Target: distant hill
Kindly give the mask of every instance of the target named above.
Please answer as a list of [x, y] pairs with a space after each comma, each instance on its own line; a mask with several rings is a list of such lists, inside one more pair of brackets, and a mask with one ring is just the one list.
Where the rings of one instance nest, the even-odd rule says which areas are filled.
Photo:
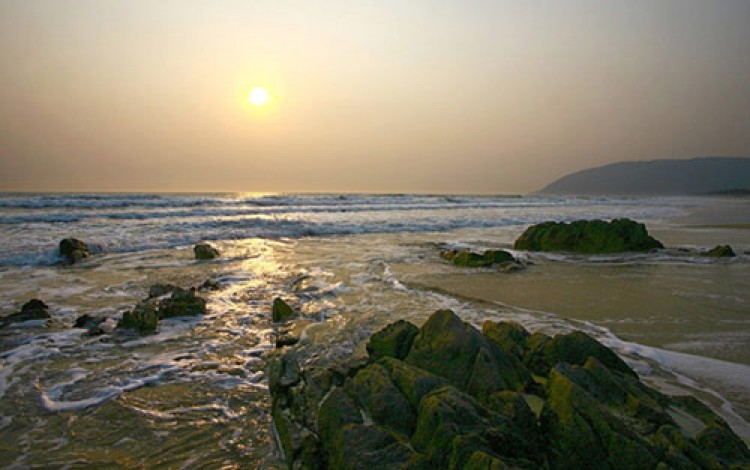
[[704, 157], [684, 160], [660, 160], [616, 163], [572, 173], [559, 179], [542, 189], [539, 193], [546, 194], [608, 195], [679, 195], [702, 194], [742, 194], [750, 191], [750, 158], [738, 157]]

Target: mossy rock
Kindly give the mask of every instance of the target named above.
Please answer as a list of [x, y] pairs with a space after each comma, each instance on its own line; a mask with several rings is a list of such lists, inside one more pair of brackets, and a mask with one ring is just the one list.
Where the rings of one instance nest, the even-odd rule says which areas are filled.
[[0, 319], [0, 326], [5, 326], [10, 323], [23, 322], [33, 320], [47, 319], [51, 318], [49, 311], [49, 307], [42, 301], [38, 299], [31, 299], [22, 305], [21, 309], [19, 312], [12, 314]]
[[502, 250], [488, 250], [483, 253], [476, 253], [469, 250], [447, 250], [440, 253], [441, 257], [453, 262], [454, 265], [465, 267], [489, 267], [495, 264], [501, 264], [510, 263], [515, 261], [514, 257], [509, 252]]
[[196, 244], [193, 249], [195, 258], [199, 260], [210, 260], [219, 257], [220, 255], [219, 251], [208, 243], [202, 242]]
[[409, 403], [415, 411], [418, 407], [423, 397], [434, 390], [443, 386], [448, 385], [448, 381], [445, 379], [391, 357], [384, 357], [377, 362], [389, 372], [391, 380], [406, 398]]
[[414, 467], [413, 463], [420, 457], [408, 445], [386, 429], [375, 424], [345, 424], [337, 435], [335, 440], [329, 443], [325, 443], [329, 468], [346, 470], [363, 469], [396, 469]]
[[483, 323], [482, 332], [485, 337], [499, 347], [508, 353], [513, 355], [518, 358], [521, 359], [528, 348], [528, 340], [530, 336], [529, 332], [523, 328], [520, 324], [512, 322], [496, 322], [487, 320]]
[[415, 414], [406, 398], [391, 380], [389, 371], [379, 364], [371, 364], [359, 370], [353, 378], [347, 380], [344, 386], [344, 391], [358, 403], [375, 422], [393, 431], [408, 437], [412, 434], [416, 418]]
[[647, 442], [632, 431], [596, 401], [583, 389], [567, 376], [570, 370], [566, 367], [559, 366], [551, 371], [548, 386], [548, 398], [542, 411], [541, 420], [543, 433], [547, 436], [550, 453], [550, 466], [554, 469], [627, 469], [639, 470], [646, 468], [654, 468], [658, 462]]
[[386, 356], [402, 359], [407, 355], [414, 339], [419, 330], [416, 326], [404, 320], [400, 320], [387, 326], [371, 336], [367, 344], [366, 348], [370, 358], [373, 361]]
[[150, 297], [136, 305], [133, 310], [124, 314], [117, 327], [122, 328], [132, 328], [141, 333], [151, 333], [156, 330], [159, 320], [166, 318], [180, 316], [192, 316], [206, 314], [206, 303], [204, 299], [196, 295], [192, 289], [183, 289], [172, 286], [171, 294], [168, 298]]
[[571, 223], [559, 222], [547, 222], [531, 226], [515, 241], [514, 248], [519, 250], [540, 251], [557, 251], [583, 253], [589, 254], [625, 252], [634, 251], [639, 252], [662, 248], [663, 244], [649, 235], [644, 225], [629, 219], [616, 219], [609, 222], [598, 220], [579, 220]]
[[169, 298], [161, 300], [159, 303], [160, 318], [166, 318], [178, 316], [189, 316], [204, 315], [206, 312], [206, 303], [204, 299], [196, 295], [192, 289], [182, 289], [178, 288], [173, 290]]
[[611, 350], [583, 332], [576, 331], [565, 335], [557, 335], [551, 339], [542, 336], [529, 338], [529, 342], [534, 344], [524, 357], [524, 363], [537, 375], [546, 376], [553, 367], [561, 362], [583, 366], [590, 357], [594, 357], [611, 370], [615, 370], [636, 377], [638, 376], [630, 367]]
[[73, 264], [81, 260], [90, 256], [89, 248], [85, 242], [75, 238], [67, 238], [60, 241], [59, 246], [59, 252], [61, 256], [65, 258], [68, 263]]
[[736, 254], [730, 245], [718, 245], [705, 253], [705, 256], [716, 257], [735, 257]]
[[122, 318], [118, 323], [118, 328], [134, 329], [141, 333], [153, 333], [157, 328], [160, 316], [156, 302], [150, 301], [140, 303], [131, 311], [124, 313]]
[[272, 321], [275, 323], [283, 322], [288, 320], [296, 315], [294, 310], [282, 299], [278, 297], [274, 299], [272, 307]]
[[478, 398], [502, 389], [522, 390], [532, 381], [530, 373], [519, 360], [505, 352], [485, 338], [476, 328], [462, 321], [451, 310], [441, 310], [432, 314], [419, 331], [405, 360], [409, 364], [445, 378], [460, 389], [466, 390]]

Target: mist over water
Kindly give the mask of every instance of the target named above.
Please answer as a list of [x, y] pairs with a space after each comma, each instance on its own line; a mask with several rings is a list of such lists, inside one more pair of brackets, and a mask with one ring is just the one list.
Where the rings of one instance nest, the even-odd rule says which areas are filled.
[[[303, 358], [320, 360], [364, 353], [364, 340], [380, 327], [403, 317], [419, 325], [437, 308], [451, 308], [465, 320], [480, 326], [485, 319], [518, 321], [528, 329], [552, 334], [581, 328], [615, 349], [648, 381], [669, 392], [694, 393], [715, 408], [746, 438], [750, 435], [750, 362], [746, 353], [750, 338], [750, 285], [750, 239], [747, 229], [707, 227], [689, 214], [728, 212], [741, 219], [748, 203], [701, 198], [581, 198], [415, 195], [249, 195], [233, 194], [149, 195], [13, 195], [0, 196], [0, 233], [7, 247], [0, 255], [0, 314], [14, 313], [28, 298], [39, 297], [51, 306], [50, 322], [26, 322], [0, 331], [0, 435], [7, 444], [0, 449], [2, 465], [74, 466], [77, 461], [100, 466], [147, 466], [255, 468], [275, 465], [264, 365], [275, 339], [270, 317], [272, 299], [281, 295], [302, 313], [292, 327], [302, 336], [298, 347]], [[518, 274], [460, 268], [439, 259], [439, 247], [508, 248], [527, 225], [541, 221], [628, 217], [644, 222], [668, 247], [660, 252], [628, 255], [584, 256], [515, 253], [533, 264]], [[115, 321], [148, 293], [149, 286], [158, 282], [197, 287], [208, 278], [220, 283], [220, 290], [200, 292], [208, 301], [208, 315], [162, 321], [157, 334], [142, 337], [119, 333], [90, 338], [71, 325], [82, 313]], [[56, 244], [64, 237], [75, 236], [98, 248], [95, 256], [72, 267], [57, 266]], [[193, 258], [192, 243], [210, 239], [223, 255], [217, 260], [202, 263]], [[708, 259], [699, 252], [719, 243], [731, 243], [740, 256], [730, 260]]]

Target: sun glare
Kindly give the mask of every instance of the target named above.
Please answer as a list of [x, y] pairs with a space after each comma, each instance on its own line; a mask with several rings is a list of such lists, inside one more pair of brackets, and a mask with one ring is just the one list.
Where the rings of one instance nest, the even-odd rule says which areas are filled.
[[257, 106], [261, 106], [267, 103], [271, 99], [270, 95], [267, 90], [261, 87], [253, 87], [249, 95], [248, 100], [252, 105]]

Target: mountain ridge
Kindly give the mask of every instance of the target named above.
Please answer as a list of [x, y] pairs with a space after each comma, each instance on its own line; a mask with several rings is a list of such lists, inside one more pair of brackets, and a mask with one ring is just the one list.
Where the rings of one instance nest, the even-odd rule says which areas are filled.
[[598, 167], [581, 170], [564, 176], [552, 182], [537, 192], [541, 194], [580, 195], [695, 195], [716, 193], [741, 194], [750, 191], [750, 157], [717, 157], [700, 157], [688, 159], [662, 159], [646, 161], [622, 161]]

